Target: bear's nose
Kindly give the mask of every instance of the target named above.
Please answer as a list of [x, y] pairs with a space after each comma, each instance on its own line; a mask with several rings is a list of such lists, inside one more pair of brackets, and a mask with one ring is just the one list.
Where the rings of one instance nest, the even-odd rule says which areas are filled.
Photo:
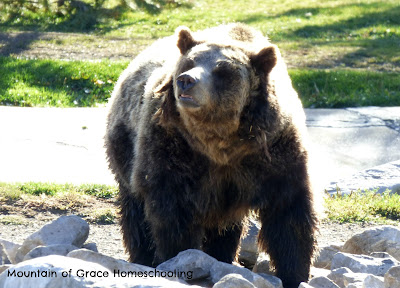
[[193, 87], [193, 86], [199, 81], [187, 74], [181, 74], [177, 79], [177, 84], [179, 88], [183, 91], [185, 91]]

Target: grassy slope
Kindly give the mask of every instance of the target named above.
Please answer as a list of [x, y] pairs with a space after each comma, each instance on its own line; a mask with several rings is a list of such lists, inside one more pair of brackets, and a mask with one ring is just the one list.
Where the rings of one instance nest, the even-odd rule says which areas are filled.
[[[0, 31], [32, 30], [41, 31], [56, 31], [90, 33], [106, 37], [128, 37], [149, 40], [172, 34], [178, 25], [186, 25], [193, 30], [202, 29], [222, 23], [237, 21], [244, 22], [261, 30], [280, 46], [285, 55], [290, 55], [293, 63], [288, 64], [298, 68], [290, 72], [295, 84], [306, 107], [335, 107], [372, 105], [391, 106], [400, 104], [400, 75], [389, 71], [400, 71], [400, 6], [396, 0], [383, 1], [375, 0], [298, 1], [294, 0], [280, 1], [210, 1], [181, 1], [181, 5], [168, 6], [158, 9], [151, 7], [133, 10], [122, 7], [118, 1], [110, 0], [105, 3], [103, 8], [98, 10], [91, 9], [83, 14], [79, 13], [71, 17], [55, 17], [53, 13], [34, 14], [25, 10], [23, 16], [7, 20], [1, 11]], [[0, 59], [0, 66], [5, 68], [0, 71], [0, 103], [25, 106], [93, 106], [104, 103], [109, 96], [113, 83], [127, 63], [114, 63], [104, 62], [98, 63], [16, 60], [10, 56]], [[369, 72], [368, 68], [384, 71], [380, 73], [376, 72]], [[326, 70], [327, 66], [335, 69]]]

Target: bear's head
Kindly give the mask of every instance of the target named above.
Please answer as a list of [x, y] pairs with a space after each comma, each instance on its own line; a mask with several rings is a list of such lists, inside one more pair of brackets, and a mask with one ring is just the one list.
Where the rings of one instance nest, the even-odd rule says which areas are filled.
[[194, 146], [220, 164], [227, 164], [232, 159], [232, 152], [235, 148], [237, 153], [242, 153], [235, 141], [242, 141], [238, 132], [243, 121], [244, 110], [249, 107], [252, 98], [266, 97], [266, 88], [268, 76], [277, 62], [277, 47], [271, 44], [257, 51], [245, 48], [251, 47], [251, 43], [234, 39], [230, 36], [231, 41], [218, 41], [196, 40], [188, 28], [181, 27], [177, 29], [178, 40], [177, 45], [181, 54], [172, 76], [172, 80], [162, 90], [167, 91], [162, 108], [161, 122], [167, 122], [172, 119], [172, 115], [178, 118], [187, 137]]

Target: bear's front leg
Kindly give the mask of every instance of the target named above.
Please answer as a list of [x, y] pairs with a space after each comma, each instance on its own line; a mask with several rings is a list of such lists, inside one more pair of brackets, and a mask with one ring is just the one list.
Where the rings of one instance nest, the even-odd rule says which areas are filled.
[[297, 288], [301, 282], [308, 282], [310, 267], [315, 247], [315, 233], [317, 220], [312, 207], [312, 202], [309, 189], [300, 183], [291, 186], [290, 180], [286, 179], [279, 183], [275, 191], [270, 193], [277, 192], [278, 197], [272, 200], [276, 203], [271, 203], [260, 210], [260, 219], [262, 227], [259, 236], [259, 246], [270, 255], [271, 261], [276, 270], [276, 276], [282, 280], [284, 288]]
[[146, 212], [152, 235], [153, 241], [155, 245], [155, 258], [154, 256], [153, 267], [175, 256], [180, 252], [189, 249], [200, 249], [204, 232], [200, 225], [193, 224], [192, 219], [193, 219], [192, 212], [186, 208], [176, 206], [171, 208], [171, 202], [163, 206], [164, 201], [156, 203], [152, 201], [150, 205], [146, 205]]

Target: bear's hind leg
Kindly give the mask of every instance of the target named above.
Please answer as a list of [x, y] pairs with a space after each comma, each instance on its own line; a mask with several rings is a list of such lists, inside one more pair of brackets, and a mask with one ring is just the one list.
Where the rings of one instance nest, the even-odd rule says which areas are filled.
[[235, 224], [221, 231], [217, 228], [210, 229], [206, 230], [205, 237], [203, 244], [203, 250], [204, 252], [222, 262], [231, 263], [235, 260], [242, 232], [243, 225], [241, 223]]
[[131, 195], [128, 189], [124, 188], [120, 184], [119, 204], [120, 202], [120, 223], [123, 234], [123, 240], [126, 251], [129, 253], [129, 261], [131, 262], [148, 266], [152, 266], [155, 252], [154, 246], [151, 240], [150, 231], [147, 223], [145, 220], [143, 208], [143, 203], [140, 202]]

